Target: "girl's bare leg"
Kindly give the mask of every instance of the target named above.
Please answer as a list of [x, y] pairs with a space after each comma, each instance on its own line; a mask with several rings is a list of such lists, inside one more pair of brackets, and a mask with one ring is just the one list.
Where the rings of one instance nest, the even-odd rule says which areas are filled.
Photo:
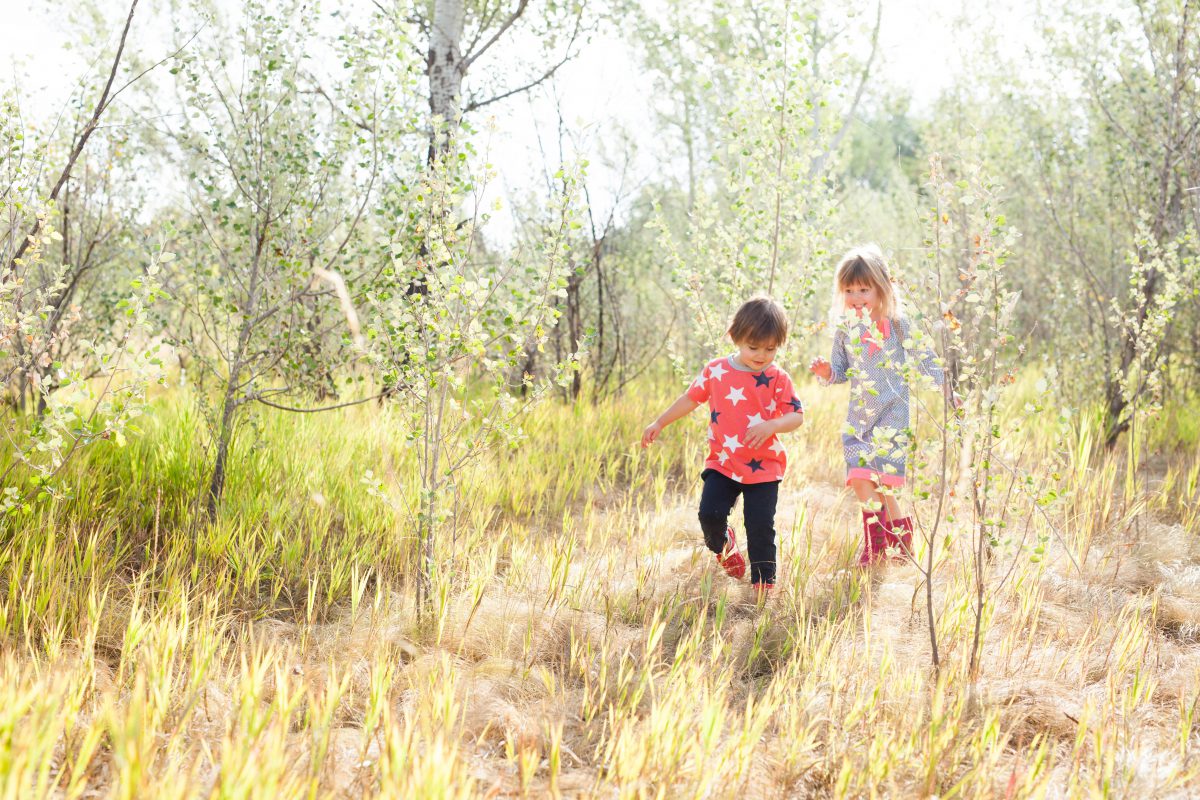
[[881, 492], [876, 483], [870, 479], [860, 478], [851, 478], [849, 484], [863, 508], [873, 511], [884, 509], [888, 520], [901, 519], [900, 508], [894, 494], [890, 491]]
[[886, 488], [879, 492], [883, 499], [886, 510], [888, 520], [892, 521], [897, 520], [902, 518], [901, 510], [893, 489]]

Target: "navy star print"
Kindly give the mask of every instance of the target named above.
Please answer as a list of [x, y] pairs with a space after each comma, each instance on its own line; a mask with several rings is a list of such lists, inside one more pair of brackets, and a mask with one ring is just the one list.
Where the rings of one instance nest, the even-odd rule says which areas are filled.
[[717, 423], [720, 412], [714, 411], [710, 411], [710, 423]]
[[794, 412], [802, 412], [803, 409], [801, 401], [800, 402], [798, 398], [794, 397], [787, 402], [791, 407]]
[[761, 460], [757, 459], [751, 459], [750, 461], [746, 462], [752, 473], [765, 469], [762, 465]]
[[772, 381], [775, 376], [767, 376], [765, 371], [754, 375], [756, 384], [756, 388], [765, 386], [769, 388], [771, 379]]

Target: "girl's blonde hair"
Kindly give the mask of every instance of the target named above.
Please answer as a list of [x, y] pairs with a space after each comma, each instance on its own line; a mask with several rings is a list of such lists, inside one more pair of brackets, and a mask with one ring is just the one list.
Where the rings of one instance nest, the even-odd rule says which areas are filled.
[[875, 289], [878, 297], [878, 305], [881, 318], [896, 318], [902, 315], [902, 306], [899, 292], [893, 281], [885, 258], [880, 248], [873, 243], [852, 248], [843, 255], [836, 268], [831, 307], [831, 318], [835, 323], [845, 314], [844, 291], [847, 287], [864, 285]]

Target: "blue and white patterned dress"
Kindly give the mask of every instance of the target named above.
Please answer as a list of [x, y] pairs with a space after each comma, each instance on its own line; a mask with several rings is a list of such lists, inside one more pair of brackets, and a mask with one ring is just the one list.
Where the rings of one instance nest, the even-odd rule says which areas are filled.
[[854, 321], [836, 329], [831, 359], [831, 383], [851, 382], [851, 394], [846, 425], [842, 436], [847, 469], [847, 482], [854, 478], [866, 478], [886, 486], [902, 486], [905, 479], [906, 453], [910, 435], [909, 387], [903, 375], [903, 366], [911, 357], [920, 373], [929, 377], [941, 387], [945, 378], [934, 353], [926, 348], [909, 353], [903, 345], [911, 336], [911, 323], [905, 318], [881, 320], [869, 336], [867, 323]]

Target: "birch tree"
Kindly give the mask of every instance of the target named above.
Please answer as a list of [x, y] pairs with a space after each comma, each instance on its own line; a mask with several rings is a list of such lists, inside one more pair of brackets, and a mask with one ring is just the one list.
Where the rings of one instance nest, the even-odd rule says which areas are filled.
[[[425, 53], [430, 115], [428, 163], [448, 152], [463, 116], [519, 94], [545, 82], [576, 55], [588, 31], [587, 0], [563, 2], [556, 0], [432, 0], [407, 9], [398, 5], [396, 15], [414, 21], [426, 39]], [[531, 58], [524, 55], [526, 49], [537, 54]]]

